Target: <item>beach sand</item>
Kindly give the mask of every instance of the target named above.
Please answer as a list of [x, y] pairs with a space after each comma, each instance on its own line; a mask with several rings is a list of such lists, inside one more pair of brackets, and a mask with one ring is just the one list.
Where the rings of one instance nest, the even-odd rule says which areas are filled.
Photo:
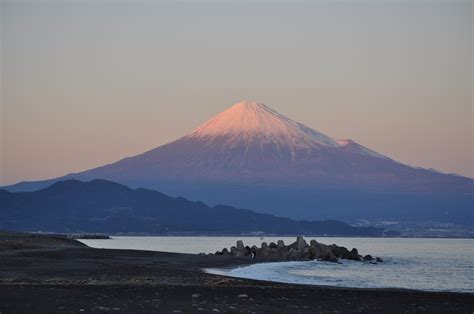
[[284, 284], [228, 277], [203, 273], [202, 268], [236, 267], [253, 263], [250, 259], [225, 256], [182, 254], [132, 250], [92, 249], [77, 241], [40, 236], [18, 235], [2, 233], [0, 237], [0, 313], [100, 313], [106, 312], [121, 313], [153, 312], [168, 313], [213, 312], [230, 313], [311, 313], [326, 312], [359, 313], [370, 312], [402, 313], [413, 312], [446, 313], [474, 313], [474, 294], [428, 292], [394, 289], [356, 289]]

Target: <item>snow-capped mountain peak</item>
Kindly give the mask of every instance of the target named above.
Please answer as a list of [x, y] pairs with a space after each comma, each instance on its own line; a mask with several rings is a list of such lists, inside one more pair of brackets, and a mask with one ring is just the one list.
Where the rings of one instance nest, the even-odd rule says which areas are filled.
[[432, 219], [431, 211], [435, 209], [443, 222], [447, 217], [446, 204], [454, 202], [460, 209], [452, 216], [462, 222], [472, 220], [473, 180], [411, 167], [390, 159], [351, 140], [336, 140], [290, 119], [261, 104], [253, 102], [240, 102], [212, 118], [192, 132], [181, 138], [138, 155], [126, 158], [111, 164], [42, 182], [23, 183], [8, 188], [16, 191], [35, 190], [66, 179], [90, 180], [99, 178], [113, 181], [136, 187], [158, 189], [175, 196], [182, 196], [215, 204], [227, 203], [245, 208], [266, 208], [275, 214], [285, 213], [299, 219], [306, 217], [333, 217], [339, 209], [342, 218], [353, 217], [372, 220], [380, 210], [380, 217], [400, 217], [412, 212], [416, 219]]
[[261, 103], [246, 101], [242, 101], [232, 106], [226, 110], [218, 114], [200, 126], [185, 137], [190, 138], [202, 138], [209, 139], [223, 137], [227, 137], [229, 141], [234, 141], [257, 140], [262, 143], [273, 143], [279, 145], [283, 145], [300, 147], [311, 147], [320, 146], [339, 147], [340, 145], [333, 139], [282, 115], [272, 109]]

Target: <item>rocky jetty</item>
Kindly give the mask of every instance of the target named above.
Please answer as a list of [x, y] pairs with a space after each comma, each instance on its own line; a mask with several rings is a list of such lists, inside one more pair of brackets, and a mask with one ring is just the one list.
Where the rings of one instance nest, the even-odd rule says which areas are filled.
[[241, 257], [247, 257], [258, 260], [279, 261], [296, 261], [319, 260], [324, 261], [337, 262], [341, 259], [376, 263], [377, 262], [382, 262], [382, 259], [378, 257], [375, 258], [370, 255], [363, 256], [359, 254], [358, 250], [354, 248], [350, 251], [346, 248], [335, 244], [329, 245], [320, 243], [315, 240], [311, 240], [309, 244], [305, 241], [303, 237], [299, 236], [293, 244], [285, 245], [282, 239], [276, 243], [272, 242], [270, 244], [263, 242], [260, 248], [256, 246], [249, 247], [244, 245], [242, 240], [237, 241], [236, 246], [232, 246], [229, 251], [226, 247], [221, 251], [217, 251], [214, 255], [221, 255]]

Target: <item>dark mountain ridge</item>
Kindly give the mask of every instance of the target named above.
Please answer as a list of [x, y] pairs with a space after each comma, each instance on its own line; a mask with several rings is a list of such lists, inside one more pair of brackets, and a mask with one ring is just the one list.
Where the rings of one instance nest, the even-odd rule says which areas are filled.
[[193, 202], [180, 197], [174, 198], [157, 191], [142, 188], [134, 189], [106, 180], [94, 180], [90, 182], [83, 182], [76, 180], [68, 180], [55, 183], [48, 188], [32, 192], [8, 192], [0, 189], [0, 229], [23, 231], [42, 231], [67, 233], [74, 232], [175, 234], [240, 234], [258, 232], [269, 234], [297, 234], [359, 236], [378, 236], [383, 234], [383, 230], [371, 227], [358, 228], [338, 221], [298, 221], [231, 207], [222, 205], [211, 207], [201, 202]]

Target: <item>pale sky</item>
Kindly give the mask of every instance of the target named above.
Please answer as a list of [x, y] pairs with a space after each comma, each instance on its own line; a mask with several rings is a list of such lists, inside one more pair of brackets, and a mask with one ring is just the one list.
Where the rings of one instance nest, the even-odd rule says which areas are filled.
[[403, 163], [474, 177], [473, 102], [473, 1], [440, 0], [426, 1], [279, 1], [225, 1], [213, 2], [191, 1], [44, 1], [0, 0], [1, 53], [0, 138], [0, 185], [26, 180], [46, 179], [95, 167], [143, 152], [178, 138], [219, 112], [241, 100], [256, 100], [297, 121], [335, 138], [349, 138]]

